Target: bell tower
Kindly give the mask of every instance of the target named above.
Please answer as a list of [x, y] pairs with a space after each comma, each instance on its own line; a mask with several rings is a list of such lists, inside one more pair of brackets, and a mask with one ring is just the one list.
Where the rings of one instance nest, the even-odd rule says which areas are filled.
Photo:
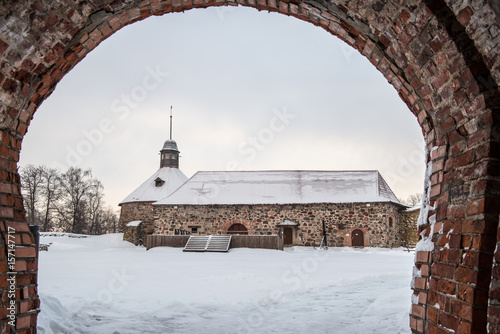
[[175, 168], [179, 168], [179, 151], [176, 143], [172, 138], [172, 108], [171, 106], [170, 117], [170, 136], [168, 140], [166, 140], [160, 152], [160, 168], [167, 167]]

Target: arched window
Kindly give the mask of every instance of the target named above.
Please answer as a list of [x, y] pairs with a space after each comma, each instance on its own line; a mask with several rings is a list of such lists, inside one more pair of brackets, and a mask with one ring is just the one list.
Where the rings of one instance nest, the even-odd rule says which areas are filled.
[[237, 223], [230, 226], [227, 232], [227, 234], [233, 234], [248, 235], [248, 231], [246, 227], [243, 224]]
[[393, 226], [393, 218], [391, 217], [389, 217], [389, 227], [392, 228]]

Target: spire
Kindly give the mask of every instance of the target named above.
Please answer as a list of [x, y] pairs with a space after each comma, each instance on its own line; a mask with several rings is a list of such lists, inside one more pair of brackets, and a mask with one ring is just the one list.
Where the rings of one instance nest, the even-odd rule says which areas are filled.
[[170, 113], [170, 137], [169, 137], [171, 141], [172, 139], [172, 110], [173, 106], [171, 106]]
[[169, 139], [165, 141], [165, 142], [160, 152], [160, 168], [166, 167], [177, 168], [179, 167], [179, 151], [177, 147], [177, 143], [172, 139], [172, 107], [171, 105], [170, 114], [170, 128]]

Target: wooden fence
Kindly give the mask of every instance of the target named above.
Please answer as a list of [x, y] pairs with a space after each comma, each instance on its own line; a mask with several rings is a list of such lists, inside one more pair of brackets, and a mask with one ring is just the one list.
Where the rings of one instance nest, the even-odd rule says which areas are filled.
[[163, 247], [161, 246], [170, 247], [184, 247], [188, 240], [190, 236], [188, 235], [147, 235], [147, 241], [146, 246], [148, 250], [155, 247]]
[[[232, 235], [230, 248], [257, 248], [270, 249], [283, 250], [283, 239], [276, 235]], [[155, 247], [184, 247], [189, 238], [189, 235], [148, 235], [146, 245], [148, 250]]]
[[259, 248], [270, 249], [283, 250], [283, 239], [276, 235], [233, 235], [231, 241], [230, 248]]

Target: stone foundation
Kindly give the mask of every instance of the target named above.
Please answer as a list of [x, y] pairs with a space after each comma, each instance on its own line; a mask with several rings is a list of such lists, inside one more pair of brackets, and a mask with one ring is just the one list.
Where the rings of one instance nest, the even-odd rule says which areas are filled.
[[124, 235], [123, 236], [123, 240], [126, 241], [130, 242], [137, 246], [146, 244], [146, 240], [147, 234], [144, 234], [143, 228], [143, 224], [142, 222], [140, 223], [132, 226], [126, 225], [123, 230]]

